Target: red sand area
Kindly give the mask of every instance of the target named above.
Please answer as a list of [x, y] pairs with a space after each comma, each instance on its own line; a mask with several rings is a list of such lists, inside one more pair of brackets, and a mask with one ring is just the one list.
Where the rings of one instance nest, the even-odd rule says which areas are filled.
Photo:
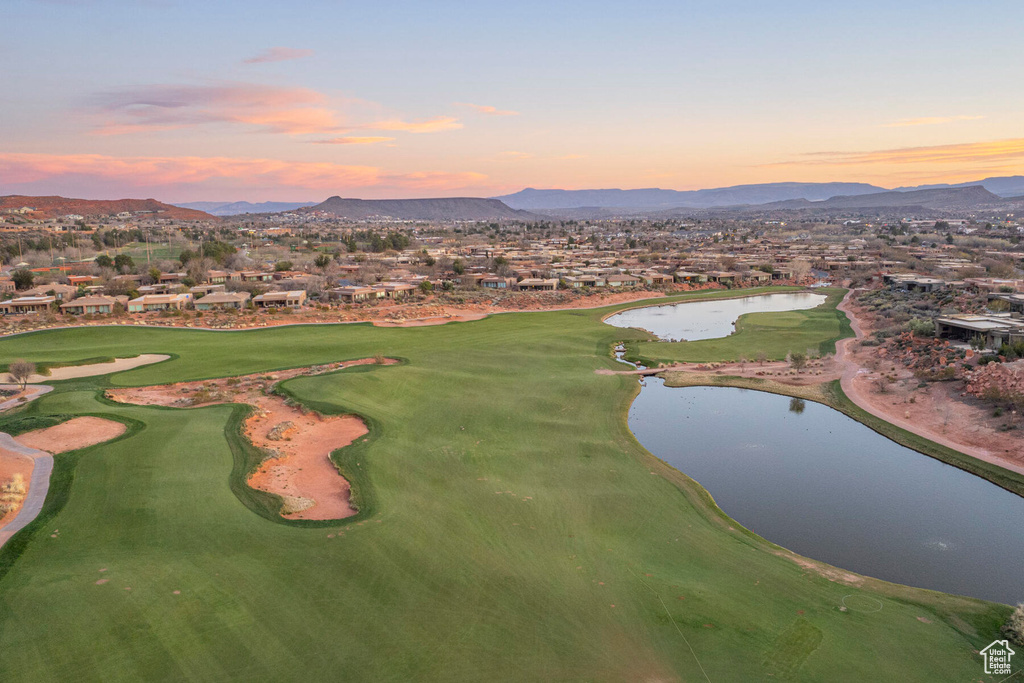
[[[351, 443], [369, 432], [362, 420], [354, 415], [324, 416], [287, 404], [282, 397], [267, 393], [279, 382], [295, 377], [321, 374], [346, 367], [379, 363], [373, 358], [269, 373], [169, 385], [107, 390], [107, 396], [113, 400], [126, 403], [180, 407], [195, 407], [227, 403], [247, 403], [256, 409], [244, 422], [244, 435], [256, 446], [270, 455], [248, 478], [251, 487], [281, 496], [284, 500], [281, 516], [290, 519], [331, 520], [353, 516], [359, 511], [350, 505], [350, 486], [330, 459], [330, 453]], [[379, 359], [385, 365], [397, 363], [392, 359]]]
[[[21, 508], [28, 490], [28, 486], [35, 463], [31, 457], [12, 452], [4, 449], [0, 449], [0, 529], [16, 517]], [[15, 490], [14, 483], [16, 474], [21, 474], [22, 490]]]

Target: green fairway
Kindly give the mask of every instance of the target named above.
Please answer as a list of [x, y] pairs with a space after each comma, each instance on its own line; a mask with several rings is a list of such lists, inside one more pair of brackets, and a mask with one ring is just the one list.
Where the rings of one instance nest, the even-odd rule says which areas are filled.
[[824, 288], [817, 291], [828, 296], [827, 301], [813, 309], [770, 313], [752, 313], [740, 316], [734, 333], [724, 338], [684, 342], [659, 342], [641, 341], [628, 344], [627, 358], [648, 366], [655, 366], [659, 363], [700, 362], [728, 362], [746, 358], [753, 361], [762, 352], [767, 360], [782, 360], [790, 351], [806, 353], [810, 348], [821, 354], [834, 353], [836, 341], [852, 334], [847, 317], [835, 307], [841, 302], [846, 290], [837, 288]]
[[[43, 516], [0, 552], [0, 681], [272, 680], [277, 681], [540, 681], [977, 680], [983, 676], [978, 650], [994, 639], [1009, 607], [869, 580], [849, 586], [802, 565], [725, 517], [698, 485], [644, 451], [626, 427], [626, 412], [638, 388], [634, 376], [594, 374], [599, 368], [620, 369], [610, 354], [614, 341], [650, 339], [647, 334], [602, 324], [610, 309], [499, 315], [481, 321], [408, 329], [350, 325], [283, 327], [240, 332], [94, 327], [37, 333], [0, 340], [0, 360], [19, 358], [51, 363], [146, 353], [170, 353], [173, 359], [117, 375], [66, 381], [24, 410], [30, 416], [94, 414], [126, 421], [132, 429], [117, 441], [56, 458], [54, 482]], [[175, 409], [112, 404], [99, 395], [105, 385], [135, 386], [243, 374], [379, 355], [402, 359], [400, 366], [370, 366], [288, 381], [284, 389], [312, 407], [362, 414], [372, 429], [368, 441], [338, 455], [368, 509], [352, 522], [310, 529], [259, 516], [234, 494], [239, 406]], [[820, 345], [844, 331], [824, 315], [804, 331]], [[880, 612], [841, 611], [842, 599], [859, 593], [882, 602]]]
[[189, 245], [181, 244], [170, 245], [165, 242], [153, 242], [148, 245], [144, 242], [133, 242], [119, 248], [110, 250], [111, 257], [117, 254], [124, 254], [129, 256], [138, 264], [144, 264], [151, 261], [168, 260], [176, 260], [183, 249], [189, 248]]

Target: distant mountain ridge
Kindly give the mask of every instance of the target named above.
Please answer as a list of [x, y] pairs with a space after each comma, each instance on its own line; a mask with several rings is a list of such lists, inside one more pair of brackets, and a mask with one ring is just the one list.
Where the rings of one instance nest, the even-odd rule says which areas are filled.
[[334, 196], [321, 203], [301, 210], [303, 212], [325, 212], [340, 217], [359, 220], [377, 217], [388, 217], [401, 220], [434, 220], [441, 221], [464, 220], [470, 221], [507, 219], [534, 220], [537, 216], [526, 211], [513, 209], [496, 199], [464, 197], [417, 199], [371, 200], [354, 199]]
[[1000, 197], [1024, 196], [1024, 176], [986, 178], [976, 182], [953, 185], [935, 185], [898, 188], [894, 190], [863, 183], [806, 183], [794, 182], [755, 184], [687, 191], [681, 191], [651, 188], [629, 190], [615, 189], [569, 190], [528, 188], [516, 193], [495, 197], [513, 208], [534, 211], [568, 209], [603, 209], [661, 210], [675, 208], [709, 208], [748, 205], [758, 205], [795, 200], [819, 202], [842, 196], [856, 196], [894, 192], [901, 193], [931, 189], [954, 189], [979, 186]]
[[893, 191], [854, 196], [839, 196], [816, 202], [800, 199], [769, 203], [750, 208], [761, 210], [792, 209], [871, 209], [913, 207], [920, 207], [925, 209], [942, 210], [972, 209], [990, 206], [994, 207], [1004, 204], [1006, 200], [978, 185], [959, 188], [942, 188], [905, 191]]
[[252, 203], [244, 201], [230, 202], [210, 202], [192, 202], [175, 204], [175, 206], [203, 211], [216, 216], [231, 216], [249, 213], [273, 213], [293, 211], [297, 209], [310, 206], [317, 203], [315, 201], [305, 202], [278, 202], [268, 201], [257, 203]]
[[1016, 175], [1017, 176], [991, 177], [978, 181], [955, 184], [934, 184], [909, 187], [893, 188], [897, 191], [906, 191], [930, 189], [957, 188], [962, 188], [976, 185], [980, 185], [990, 192], [1004, 198], [1018, 198], [1024, 194], [1024, 176]]
[[761, 204], [792, 199], [824, 200], [837, 195], [852, 195], [885, 192], [884, 188], [862, 183], [806, 183], [789, 182], [748, 185], [687, 191], [652, 188], [628, 190], [616, 189], [576, 190], [541, 190], [529, 188], [513, 194], [495, 197], [513, 208], [529, 210], [548, 209], [597, 208], [663, 209], [680, 207], [691, 208], [706, 208], [746, 204]]
[[30, 217], [56, 218], [67, 215], [80, 215], [86, 217], [109, 216], [124, 212], [151, 214], [155, 217], [179, 220], [215, 220], [214, 216], [203, 211], [166, 204], [151, 198], [145, 199], [93, 200], [48, 196], [8, 195], [0, 197], [0, 210], [14, 208], [31, 207], [38, 211]]

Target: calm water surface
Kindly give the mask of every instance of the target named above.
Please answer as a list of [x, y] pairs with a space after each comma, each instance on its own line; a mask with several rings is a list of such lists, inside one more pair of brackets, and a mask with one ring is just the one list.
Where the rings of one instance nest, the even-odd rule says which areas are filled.
[[735, 299], [712, 301], [699, 301], [669, 305], [644, 307], [628, 310], [610, 317], [604, 322], [619, 327], [631, 327], [644, 329], [665, 340], [688, 341], [725, 337], [733, 332], [735, 322], [739, 316], [749, 313], [762, 312], [777, 312], [815, 308], [826, 300], [826, 295], [801, 292], [746, 297]]
[[894, 443], [839, 412], [818, 404], [793, 405], [787, 397], [740, 389], [717, 387], [666, 388], [660, 380], [649, 377], [630, 410], [629, 426], [640, 442], [652, 453], [701, 483], [726, 513], [761, 536], [798, 553], [852, 571], [890, 581], [1012, 604], [1024, 600], [1024, 499], [986, 481]]

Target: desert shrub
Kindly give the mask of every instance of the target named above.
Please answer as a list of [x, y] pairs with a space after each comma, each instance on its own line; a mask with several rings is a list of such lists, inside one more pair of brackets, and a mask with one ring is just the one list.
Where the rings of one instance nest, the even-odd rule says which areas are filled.
[[283, 496], [280, 514], [285, 515], [297, 513], [305, 510], [315, 505], [315, 501], [311, 499], [307, 498], [291, 496]]
[[909, 329], [916, 337], [933, 337], [935, 334], [935, 326], [933, 321], [929, 320], [915, 318], [908, 323]]
[[1020, 358], [1024, 358], [1024, 341], [1002, 344], [999, 351], [999, 355], [1003, 356], [1008, 360], [1015, 360]]
[[191, 399], [192, 403], [196, 405], [209, 402], [214, 399], [214, 394], [210, 391], [206, 389], [202, 389], [195, 392]]
[[1024, 603], [1016, 605], [1017, 606], [1001, 629], [1002, 635], [1008, 640], [1019, 646], [1024, 646]]
[[999, 362], [999, 356], [994, 354], [987, 354], [979, 357], [978, 364], [980, 366], [986, 365], [993, 362]]

